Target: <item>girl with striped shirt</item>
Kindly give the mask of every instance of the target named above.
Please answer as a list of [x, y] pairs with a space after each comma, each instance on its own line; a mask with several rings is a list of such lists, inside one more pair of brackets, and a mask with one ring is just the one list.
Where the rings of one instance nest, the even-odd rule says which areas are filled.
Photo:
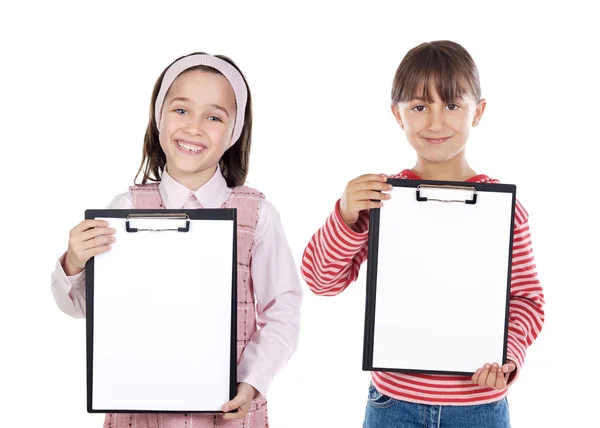
[[[350, 181], [324, 225], [313, 235], [304, 252], [301, 269], [304, 280], [315, 294], [329, 296], [339, 294], [357, 279], [360, 267], [367, 258], [369, 210], [384, 206], [392, 186], [385, 181], [389, 178], [498, 183], [495, 179], [475, 172], [466, 161], [465, 148], [471, 127], [478, 126], [487, 103], [482, 97], [477, 68], [470, 54], [459, 44], [447, 40], [420, 44], [408, 52], [397, 69], [392, 88], [392, 112], [418, 157], [414, 167], [389, 176], [367, 174]], [[506, 397], [508, 389], [517, 379], [524, 363], [527, 349], [540, 333], [544, 320], [544, 299], [533, 255], [527, 212], [517, 200], [515, 213], [508, 332], [507, 362], [504, 366], [492, 361], [486, 362], [471, 376], [439, 375], [405, 373], [373, 372], [363, 428], [396, 427], [511, 427]], [[410, 245], [409, 241], [397, 245]]]

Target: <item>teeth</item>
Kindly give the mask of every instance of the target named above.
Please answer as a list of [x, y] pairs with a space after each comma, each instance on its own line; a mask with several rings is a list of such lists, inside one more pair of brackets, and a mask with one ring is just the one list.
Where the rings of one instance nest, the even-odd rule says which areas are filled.
[[192, 146], [178, 141], [177, 143], [179, 147], [183, 148], [189, 151], [195, 152], [199, 152], [203, 150], [204, 148], [200, 146]]

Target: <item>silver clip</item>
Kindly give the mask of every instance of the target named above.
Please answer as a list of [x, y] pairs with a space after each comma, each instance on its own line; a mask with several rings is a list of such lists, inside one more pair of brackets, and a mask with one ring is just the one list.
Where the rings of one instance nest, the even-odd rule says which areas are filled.
[[[126, 231], [130, 233], [134, 233], [140, 231], [145, 231], [158, 232], [167, 231], [188, 232], [190, 227], [190, 220], [188, 215], [184, 213], [178, 214], [168, 214], [157, 213], [153, 214], [131, 214], [127, 216], [126, 223]], [[185, 220], [186, 222], [185, 227], [165, 228], [135, 228], [131, 227], [130, 222], [131, 219], [144, 219], [177, 220]]]
[[[433, 201], [449, 203], [463, 203], [472, 205], [476, 204], [477, 198], [477, 191], [475, 187], [469, 186], [461, 187], [463, 186], [441, 185], [430, 185], [425, 184], [421, 185], [418, 185], [416, 191], [416, 199], [420, 202]], [[472, 191], [473, 193], [472, 199], [461, 200], [451, 199], [430, 198], [421, 196], [421, 189], [427, 189], [425, 188], [442, 189], [446, 189], [459, 190], [463, 191], [468, 190]]]

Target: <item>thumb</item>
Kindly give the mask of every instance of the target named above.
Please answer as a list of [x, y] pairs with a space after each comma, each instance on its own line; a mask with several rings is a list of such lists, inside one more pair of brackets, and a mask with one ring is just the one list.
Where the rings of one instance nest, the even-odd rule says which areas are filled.
[[511, 361], [508, 361], [502, 368], [502, 372], [505, 373], [510, 373], [516, 370], [516, 368], [517, 368], [515, 363]]
[[228, 412], [232, 410], [236, 409], [240, 407], [247, 402], [247, 399], [244, 394], [243, 394], [239, 392], [238, 393], [232, 400], [228, 402], [223, 405], [222, 409], [224, 412]]

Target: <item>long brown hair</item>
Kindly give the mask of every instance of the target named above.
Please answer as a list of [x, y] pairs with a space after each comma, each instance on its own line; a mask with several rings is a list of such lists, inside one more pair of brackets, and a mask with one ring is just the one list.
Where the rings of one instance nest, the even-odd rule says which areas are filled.
[[[245, 111], [243, 128], [240, 136], [236, 142], [224, 153], [219, 162], [220, 167], [228, 187], [236, 187], [244, 184], [248, 173], [251, 144], [252, 115], [251, 96], [247, 82], [243, 74], [236, 64], [228, 57], [221, 55], [214, 55], [229, 63], [239, 71], [246, 85], [248, 96]], [[166, 156], [160, 145], [159, 134], [155, 118], [155, 104], [165, 73], [170, 66], [186, 55], [177, 59], [163, 70], [156, 82], [152, 93], [150, 106], [149, 119], [144, 139], [143, 156], [140, 166], [134, 179], [134, 183], [143, 170], [142, 185], [150, 181], [160, 181], [166, 165]], [[205, 66], [198, 66], [189, 69], [184, 72], [200, 69], [206, 71], [221, 74], [217, 69]], [[196, 52], [189, 55], [206, 54], [203, 52]]]
[[460, 44], [450, 41], [434, 41], [420, 44], [409, 51], [402, 60], [395, 74], [391, 96], [393, 104], [409, 101], [419, 96], [432, 103], [433, 99], [430, 89], [430, 85], [432, 81], [440, 98], [446, 103], [450, 103], [456, 101], [458, 97], [468, 93], [478, 101], [482, 98], [478, 70], [472, 57]]

